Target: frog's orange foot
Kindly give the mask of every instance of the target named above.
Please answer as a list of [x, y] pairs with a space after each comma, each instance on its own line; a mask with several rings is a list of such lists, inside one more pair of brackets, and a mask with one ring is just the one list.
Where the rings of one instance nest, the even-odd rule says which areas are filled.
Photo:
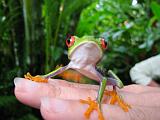
[[88, 104], [89, 106], [85, 113], [84, 114], [87, 119], [89, 119], [92, 112], [95, 110], [98, 112], [98, 120], [104, 120], [104, 118], [99, 106], [97, 102], [98, 101], [93, 100], [92, 101], [90, 97], [88, 97], [88, 100], [84, 100], [80, 99], [80, 102], [84, 104]]
[[122, 97], [119, 96], [115, 90], [111, 91], [105, 91], [104, 94], [110, 96], [111, 96], [110, 104], [115, 104], [117, 102], [120, 107], [126, 112], [130, 111], [128, 110], [131, 109], [131, 106], [125, 102], [124, 101], [122, 98]]
[[47, 83], [48, 81], [48, 79], [45, 79], [40, 76], [36, 75], [38, 76], [32, 76], [29, 72], [25, 75], [24, 76], [25, 78], [29, 80], [31, 80], [37, 82], [43, 82]]

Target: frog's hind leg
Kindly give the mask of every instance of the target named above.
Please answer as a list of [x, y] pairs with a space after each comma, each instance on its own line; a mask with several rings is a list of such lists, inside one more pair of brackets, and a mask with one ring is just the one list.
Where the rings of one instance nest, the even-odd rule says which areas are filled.
[[95, 110], [98, 112], [98, 120], [104, 120], [104, 118], [101, 110], [101, 106], [102, 102], [101, 104], [103, 96], [106, 86], [107, 82], [107, 78], [103, 77], [102, 81], [101, 81], [98, 93], [97, 99], [95, 100], [91, 100], [91, 98], [88, 98], [88, 100], [80, 100], [80, 102], [84, 104], [88, 104], [89, 106], [85, 113], [86, 118], [88, 119], [89, 118], [91, 113]]
[[80, 102], [84, 104], [88, 104], [89, 106], [84, 114], [87, 119], [89, 119], [92, 112], [95, 110], [98, 112], [98, 120], [104, 120], [103, 113], [102, 115], [101, 109], [101, 105], [99, 103], [98, 104], [96, 100], [92, 100], [89, 96], [87, 100], [84, 100], [80, 99]]
[[104, 94], [108, 96], [111, 96], [110, 104], [114, 105], [114, 104], [118, 103], [119, 106], [126, 112], [128, 112], [131, 107], [131, 106], [124, 101], [120, 95], [119, 96], [116, 90], [116, 86], [113, 86], [113, 91], [105, 91]]
[[110, 70], [109, 69], [108, 73], [110, 77], [110, 79], [109, 77], [107, 81], [109, 82], [106, 84], [113, 85], [113, 91], [105, 91], [104, 94], [110, 96], [111, 96], [110, 104], [114, 104], [118, 103], [118, 104], [123, 110], [127, 112], [131, 107], [131, 106], [124, 102], [124, 101], [121, 96], [119, 96], [116, 90], [116, 86], [120, 88], [123, 88], [123, 84], [121, 80], [120, 80], [116, 74], [115, 74]]

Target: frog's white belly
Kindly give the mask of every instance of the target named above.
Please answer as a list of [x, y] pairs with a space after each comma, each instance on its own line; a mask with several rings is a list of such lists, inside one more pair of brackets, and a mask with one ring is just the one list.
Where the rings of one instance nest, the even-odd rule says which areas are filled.
[[85, 65], [85, 66], [81, 64], [75, 64], [74, 62], [70, 62], [68, 65], [68, 69], [73, 69], [79, 72], [87, 77], [96, 81], [100, 82], [102, 78], [102, 75], [97, 71], [93, 65]]

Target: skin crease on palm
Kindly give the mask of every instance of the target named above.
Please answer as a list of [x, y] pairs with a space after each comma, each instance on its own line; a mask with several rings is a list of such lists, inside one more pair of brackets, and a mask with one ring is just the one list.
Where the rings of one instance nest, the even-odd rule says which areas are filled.
[[[97, 94], [98, 86], [94, 85], [92, 85], [72, 83], [66, 81], [51, 79], [50, 78], [48, 83], [38, 83], [24, 79], [25, 78], [15, 78], [14, 83], [15, 81], [15, 94], [18, 100], [25, 104], [35, 108], [40, 109], [42, 116], [45, 120], [63, 120], [67, 118], [67, 119], [72, 120], [85, 120], [84, 113], [88, 107], [88, 105], [80, 103], [80, 99], [85, 99], [88, 97], [92, 97], [90, 98], [95, 99]], [[129, 112], [125, 112], [117, 105], [110, 105], [105, 103], [108, 102], [109, 98], [104, 98], [102, 106], [103, 115], [106, 120], [160, 120], [160, 113], [159, 115], [160, 107], [160, 88], [156, 87], [152, 87], [136, 85], [128, 85], [130, 86], [126, 86], [118, 91], [127, 103], [131, 105], [132, 109], [129, 110]], [[98, 116], [96, 111], [95, 111], [90, 115], [90, 120], [97, 120]], [[111, 90], [112, 87], [109, 86], [105, 89]]]

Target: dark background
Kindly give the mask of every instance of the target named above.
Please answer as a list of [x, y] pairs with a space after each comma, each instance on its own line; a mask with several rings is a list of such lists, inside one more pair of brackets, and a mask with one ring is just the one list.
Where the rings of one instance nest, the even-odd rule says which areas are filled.
[[61, 64], [65, 65], [68, 63], [67, 52], [67, 48], [65, 45], [65, 41], [67, 34], [75, 35], [80, 37], [86, 35], [92, 35], [96, 37], [104, 37], [109, 43], [109, 49], [105, 52], [103, 60], [99, 66], [105, 68], [106, 70], [111, 69], [121, 78], [125, 85], [131, 84], [129, 73], [130, 68], [136, 63], [149, 57], [158, 54], [160, 50], [160, 1], [158, 0], [105, 0], [0, 0], [0, 114], [1, 112], [0, 119], [11, 120], [35, 120], [42, 119], [38, 110], [36, 110], [24, 105], [17, 101], [14, 95], [14, 86], [13, 81], [16, 76], [23, 77], [24, 74], [29, 71], [33, 75], [46, 73], [54, 69], [56, 65]]

